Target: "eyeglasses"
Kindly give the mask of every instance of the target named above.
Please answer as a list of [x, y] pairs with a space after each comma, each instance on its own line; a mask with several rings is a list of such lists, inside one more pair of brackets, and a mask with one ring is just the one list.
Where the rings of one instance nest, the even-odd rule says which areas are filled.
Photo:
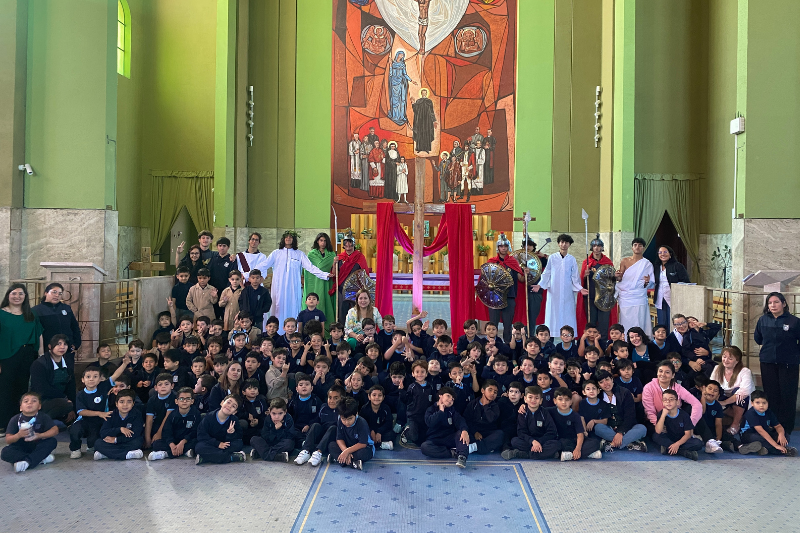
[[673, 324], [677, 327], [680, 327], [685, 326], [689, 323], [685, 321], [681, 321], [683, 322], [676, 322]]
[[192, 398], [177, 398], [176, 401], [181, 402], [185, 402], [192, 401]]
[[298, 344], [302, 342], [301, 340], [291, 340], [290, 343], [293, 344]]
[[559, 336], [569, 338], [574, 336], [574, 335], [567, 333], [563, 333]]

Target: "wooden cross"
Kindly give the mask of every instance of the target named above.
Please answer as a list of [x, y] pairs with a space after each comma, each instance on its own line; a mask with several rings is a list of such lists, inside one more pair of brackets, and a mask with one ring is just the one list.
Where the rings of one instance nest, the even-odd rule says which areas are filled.
[[[412, 258], [412, 271], [414, 291], [412, 295], [413, 313], [415, 315], [422, 311], [422, 296], [421, 291], [423, 275], [424, 219], [425, 214], [436, 214], [443, 215], [445, 211], [445, 204], [426, 204], [424, 200], [426, 165], [426, 159], [418, 156], [415, 160], [415, 191], [414, 204], [408, 204], [394, 203], [394, 212], [398, 214], [414, 214], [413, 231], [413, 238], [414, 250]], [[363, 206], [364, 212], [371, 213], [377, 212], [377, 201], [364, 201]], [[474, 214], [476, 208], [472, 204], [471, 209]]]
[[152, 262], [151, 247], [143, 247], [140, 261], [131, 262], [129, 266], [129, 270], [141, 271], [144, 277], [149, 277], [154, 272], [166, 271], [166, 267], [165, 262]]

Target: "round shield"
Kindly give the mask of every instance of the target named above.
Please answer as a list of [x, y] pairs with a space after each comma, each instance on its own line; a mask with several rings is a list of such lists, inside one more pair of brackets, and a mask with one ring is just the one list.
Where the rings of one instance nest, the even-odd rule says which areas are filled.
[[594, 304], [600, 310], [606, 312], [610, 311], [617, 303], [614, 295], [616, 279], [615, 274], [615, 269], [613, 265], [601, 265], [596, 268], [596, 272], [592, 278], [595, 285], [595, 293]]
[[484, 263], [481, 267], [481, 273], [476, 288], [476, 293], [478, 297], [485, 305], [491, 309], [504, 309], [507, 305], [506, 294], [513, 283], [513, 279], [504, 266], [493, 263]]
[[372, 302], [375, 302], [375, 297], [376, 285], [375, 281], [371, 279], [367, 272], [362, 268], [351, 273], [345, 280], [343, 286], [343, 294], [345, 300], [355, 301], [357, 293], [362, 289], [366, 289], [369, 293]]
[[521, 267], [527, 267], [530, 271], [527, 276], [527, 283], [530, 285], [534, 285], [538, 283], [541, 277], [543, 270], [540, 258], [535, 253], [528, 253], [525, 249], [521, 249], [512, 254], [517, 260]]

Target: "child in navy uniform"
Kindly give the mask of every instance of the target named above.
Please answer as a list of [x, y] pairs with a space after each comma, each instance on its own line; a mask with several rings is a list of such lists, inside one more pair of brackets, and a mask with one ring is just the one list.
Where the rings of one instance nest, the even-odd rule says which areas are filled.
[[552, 377], [548, 371], [544, 370], [537, 373], [537, 385], [542, 389], [542, 400], [541, 404], [543, 408], [550, 408], [555, 406], [554, 397], [554, 392], [552, 388]]
[[518, 381], [514, 381], [509, 386], [507, 396], [502, 396], [498, 402], [500, 409], [500, 428], [503, 432], [504, 436], [503, 449], [508, 449], [512, 438], [516, 436], [518, 410], [523, 404], [523, 387], [522, 383]]
[[251, 459], [261, 458], [266, 461], [288, 462], [288, 457], [294, 446], [294, 441], [292, 434], [294, 423], [292, 417], [287, 412], [287, 406], [284, 398], [275, 398], [269, 404], [269, 416], [265, 421], [260, 436], [254, 436], [251, 440], [252, 449], [250, 453]]
[[425, 414], [428, 408], [434, 401], [434, 394], [433, 387], [426, 381], [427, 373], [427, 365], [425, 361], [417, 360], [412, 365], [412, 374], [414, 381], [405, 388], [400, 391], [400, 399], [406, 407], [407, 424], [400, 437], [400, 444], [405, 447], [416, 448], [425, 440], [426, 433]]
[[333, 363], [331, 371], [336, 379], [344, 381], [348, 375], [352, 373], [356, 364], [356, 359], [351, 356], [352, 348], [348, 342], [342, 342], [336, 347], [337, 357]]
[[155, 394], [150, 397], [146, 404], [146, 411], [144, 441], [144, 448], [150, 448], [152, 441], [161, 438], [161, 429], [167, 415], [176, 408], [175, 401], [175, 395], [172, 389], [172, 375], [165, 373], [157, 375], [155, 386]]
[[501, 455], [505, 459], [521, 458], [540, 459], [558, 458], [561, 450], [561, 444], [558, 438], [557, 429], [548, 411], [542, 407], [542, 390], [538, 385], [525, 388], [525, 412], [517, 415], [517, 436], [511, 439], [511, 449], [503, 451]]
[[784, 454], [791, 457], [798, 455], [796, 448], [788, 446], [788, 438], [783, 427], [779, 422], [777, 416], [769, 408], [767, 397], [763, 391], [754, 391], [750, 397], [752, 406], [743, 417], [744, 423], [741, 429], [741, 439], [743, 443], [739, 450], [740, 454], [757, 453], [761, 455], [779, 455]]
[[485, 380], [492, 380], [496, 382], [498, 386], [498, 392], [502, 394], [506, 393], [511, 382], [515, 381], [516, 377], [513, 373], [509, 372], [508, 365], [508, 359], [505, 355], [500, 354], [489, 357], [488, 363], [483, 369], [481, 377]]
[[302, 444], [302, 450], [295, 460], [295, 464], [301, 465], [307, 462], [314, 467], [318, 466], [322, 461], [323, 453], [327, 452], [330, 442], [336, 438], [336, 423], [338, 419], [337, 406], [346, 393], [340, 385], [334, 385], [328, 392], [327, 403], [321, 406], [319, 413], [319, 421], [311, 425]]
[[163, 359], [164, 370], [171, 375], [171, 380], [173, 388], [176, 390], [190, 385], [189, 376], [191, 372], [187, 367], [181, 365], [182, 356], [180, 351], [175, 349], [169, 349], [164, 355]]
[[547, 358], [551, 355], [556, 352], [555, 346], [551, 339], [551, 333], [549, 329], [546, 325], [540, 325], [536, 327], [535, 333], [540, 342], [541, 353]]
[[384, 354], [392, 345], [394, 341], [395, 321], [395, 317], [392, 315], [383, 315], [382, 322], [383, 328], [375, 335], [374, 340], [379, 346], [381, 350], [381, 354]]
[[561, 328], [560, 333], [561, 342], [557, 343], [555, 346], [555, 352], [563, 356], [565, 360], [579, 357], [578, 346], [574, 339], [574, 329], [570, 326], [566, 325]]
[[464, 335], [460, 336], [458, 339], [455, 352], [459, 354], [468, 349], [468, 345], [474, 342], [478, 342], [484, 347], [486, 343], [486, 340], [477, 336], [478, 330], [478, 324], [476, 320], [470, 320], [465, 320], [463, 327]]
[[45, 413], [40, 411], [41, 403], [39, 393], [27, 392], [20, 398], [20, 413], [11, 418], [6, 429], [5, 439], [7, 444], [0, 453], [0, 459], [14, 465], [15, 472], [19, 473], [42, 464], [48, 464], [54, 460], [52, 453], [57, 446], [56, 437], [59, 431], [49, 416]]
[[223, 464], [233, 462], [243, 462], [247, 460], [243, 450], [242, 432], [235, 415], [239, 407], [239, 399], [235, 396], [229, 395], [223, 399], [219, 409], [211, 412], [203, 418], [197, 433], [198, 440], [195, 451], [196, 457], [195, 465], [210, 463]]
[[593, 427], [597, 424], [607, 424], [611, 413], [610, 406], [602, 399], [598, 397], [599, 391], [598, 383], [594, 379], [590, 379], [582, 383], [582, 390], [585, 397], [580, 401], [578, 411], [580, 415], [584, 420], [586, 430], [590, 437], [596, 437]]
[[79, 418], [69, 427], [70, 441], [70, 457], [76, 459], [81, 457], [81, 450], [82, 438], [86, 438], [88, 448], [93, 448], [95, 443], [98, 438], [104, 421], [108, 419], [111, 415], [108, 408], [108, 394], [115, 385], [115, 380], [119, 378], [130, 361], [127, 354], [122, 363], [107, 380], [101, 382], [102, 370], [98, 367], [88, 367], [84, 369], [82, 380], [85, 388], [76, 395], [76, 412]]
[[314, 371], [312, 385], [313, 383], [313, 392], [323, 401], [327, 398], [327, 394], [330, 389], [335, 383], [335, 377], [329, 372], [332, 364], [331, 359], [325, 355], [323, 355], [316, 358], [313, 363]]
[[462, 414], [466, 407], [474, 398], [474, 394], [470, 384], [463, 384], [464, 371], [460, 363], [456, 361], [449, 363], [449, 375], [450, 379], [445, 386], [451, 388], [454, 393], [453, 406], [458, 413]]
[[178, 407], [168, 415], [162, 431], [162, 438], [152, 442], [153, 450], [147, 458], [151, 461], [184, 456], [191, 458], [194, 456], [194, 452], [197, 442], [197, 431], [202, 419], [201, 413], [194, 405], [194, 396], [191, 388], [186, 387], [179, 389], [176, 401]]
[[309, 292], [306, 298], [306, 309], [299, 312], [297, 319], [298, 329], [302, 329], [304, 324], [306, 324], [312, 320], [320, 322], [323, 328], [327, 318], [325, 314], [321, 310], [317, 308], [319, 301], [319, 296], [313, 292]]
[[269, 405], [265, 397], [259, 394], [259, 382], [253, 379], [247, 379], [243, 387], [243, 407], [240, 411], [243, 417], [238, 421], [242, 425], [243, 435], [243, 441], [245, 445], [249, 445], [251, 438], [260, 434], [269, 409]]
[[662, 402], [664, 407], [656, 424], [652, 439], [654, 443], [660, 446], [661, 453], [665, 455], [673, 455], [680, 454], [692, 460], [698, 460], [698, 451], [704, 447], [702, 441], [692, 436], [694, 426], [689, 415], [684, 411], [678, 408], [678, 395], [674, 390], [668, 389], [662, 392]]
[[353, 397], [358, 403], [359, 409], [368, 403], [369, 401], [365, 388], [365, 378], [358, 372], [353, 372], [350, 377], [346, 381], [347, 387], [346, 385], [347, 396]]
[[156, 365], [158, 360], [157, 356], [151, 353], [147, 353], [142, 357], [140, 370], [134, 372], [134, 376], [132, 381], [135, 385], [136, 392], [140, 400], [145, 403], [149, 400], [151, 391], [155, 385], [156, 378], [159, 374], [161, 370]]
[[203, 375], [198, 379], [194, 388], [195, 400], [195, 406], [201, 414], [206, 414], [209, 410], [209, 401], [211, 389], [215, 386], [217, 382], [215, 378], [210, 375]]
[[469, 403], [464, 411], [463, 416], [468, 426], [470, 436], [469, 453], [477, 453], [482, 455], [501, 450], [504, 442], [504, 434], [500, 427], [500, 406], [495, 400], [498, 393], [498, 385], [494, 380], [488, 379], [483, 384], [481, 388], [481, 396]]
[[[703, 388], [703, 394], [701, 400], [701, 404], [703, 408], [703, 417], [704, 424], [699, 428], [702, 432], [701, 436], [702, 440], [706, 442], [705, 453], [720, 453], [723, 451], [722, 442], [724, 436], [730, 439], [731, 435], [727, 432], [723, 432], [723, 407], [718, 401], [721, 389], [720, 383], [711, 379]], [[725, 446], [730, 449], [733, 443]]]
[[572, 400], [572, 393], [567, 387], [559, 387], [554, 394], [555, 407], [549, 408], [549, 412], [556, 427], [561, 448], [561, 461], [579, 460], [583, 456], [594, 459], [603, 458], [600, 449], [600, 440], [593, 437], [585, 437], [584, 433], [585, 429], [581, 416], [570, 407]]
[[389, 450], [393, 450], [393, 441], [396, 436], [392, 428], [394, 424], [392, 414], [390, 408], [384, 404], [384, 390], [382, 386], [378, 385], [374, 385], [369, 390], [368, 396], [369, 402], [361, 408], [359, 413], [362, 418], [367, 421], [373, 442], [382, 449]]
[[469, 450], [470, 438], [467, 423], [454, 407], [453, 403], [455, 395], [454, 390], [446, 386], [441, 389], [436, 405], [429, 406], [425, 414], [425, 421], [428, 431], [426, 439], [421, 446], [422, 453], [429, 457], [442, 459], [452, 457], [451, 450], [455, 449], [458, 467], [465, 468]]
[[296, 447], [301, 447], [306, 438], [307, 433], [312, 425], [319, 422], [319, 412], [322, 403], [318, 397], [312, 393], [312, 381], [309, 375], [298, 373], [295, 375], [297, 395], [292, 398], [288, 405], [288, 412], [292, 417], [294, 421], [293, 438], [295, 439]]
[[447, 380], [447, 376], [442, 373], [442, 367], [444, 363], [438, 360], [428, 360], [428, 375], [427, 380], [429, 381], [435, 392], [439, 391]]
[[144, 423], [139, 410], [134, 408], [135, 402], [135, 393], [129, 389], [123, 389], [116, 396], [116, 411], [104, 422], [100, 432], [100, 437], [95, 443], [95, 448], [94, 460], [99, 460], [107, 458], [117, 460], [141, 459], [143, 455], [142, 451]]
[[329, 444], [329, 451], [328, 462], [337, 461], [342, 467], [349, 466], [357, 470], [363, 470], [363, 463], [371, 459], [374, 454], [374, 443], [370, 437], [370, 431], [367, 422], [362, 418], [358, 416], [358, 405], [354, 398], [345, 397], [339, 404], [337, 408], [339, 415], [337, 424], [336, 439]]

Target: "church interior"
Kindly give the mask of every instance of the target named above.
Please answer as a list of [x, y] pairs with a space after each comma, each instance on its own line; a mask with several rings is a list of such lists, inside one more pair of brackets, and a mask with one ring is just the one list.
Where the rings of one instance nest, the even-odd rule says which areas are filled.
[[[308, 255], [320, 233], [329, 235], [336, 253], [344, 254], [348, 235], [378, 284], [376, 302], [390, 302], [399, 329], [421, 309], [446, 322], [453, 345], [462, 334], [461, 318], [473, 319], [455, 285], [455, 264], [478, 282], [481, 267], [498, 254], [502, 234], [517, 253], [528, 236], [546, 254], [559, 254], [558, 235], [570, 234], [570, 253], [580, 266], [597, 238], [616, 269], [630, 255], [633, 238], [645, 240], [643, 259], [659, 264], [659, 247], [668, 246], [691, 280], [672, 287], [671, 311], [720, 327], [708, 354], [721, 363], [724, 346], [738, 346], [758, 388], [764, 388], [754, 334], [769, 292], [785, 294], [788, 313], [800, 313], [800, 155], [795, 128], [800, 104], [800, 1], [777, 0], [0, 0], [0, 291], [21, 282], [38, 304], [48, 283], [60, 280], [81, 328], [83, 347], [75, 357], [76, 379], [103, 342], [121, 359], [134, 338], [149, 343], [173, 286], [180, 257], [202, 231], [230, 239], [230, 254], [246, 251], [254, 231], [266, 256], [279, 247], [288, 230], [297, 234], [297, 249]], [[538, 531], [662, 531], [795, 529], [790, 486], [800, 464], [790, 458], [700, 453], [700, 459], [618, 450], [597, 461], [505, 460], [498, 453], [470, 456], [466, 470], [407, 448], [379, 449], [361, 472], [326, 463], [316, 466], [274, 463], [195, 466], [193, 461], [72, 461], [63, 430], [52, 463], [18, 475], [1, 464], [3, 531], [60, 531], [117, 526], [132, 531], [259, 529], [278, 532], [476, 531], [497, 528]], [[608, 486], [638, 500], [633, 513], [608, 495]], [[456, 205], [462, 207], [464, 240], [454, 241]], [[647, 307], [651, 330], [658, 315], [652, 295]], [[725, 503], [729, 486], [740, 487], [735, 504]], [[279, 274], [264, 272], [267, 287]]]

